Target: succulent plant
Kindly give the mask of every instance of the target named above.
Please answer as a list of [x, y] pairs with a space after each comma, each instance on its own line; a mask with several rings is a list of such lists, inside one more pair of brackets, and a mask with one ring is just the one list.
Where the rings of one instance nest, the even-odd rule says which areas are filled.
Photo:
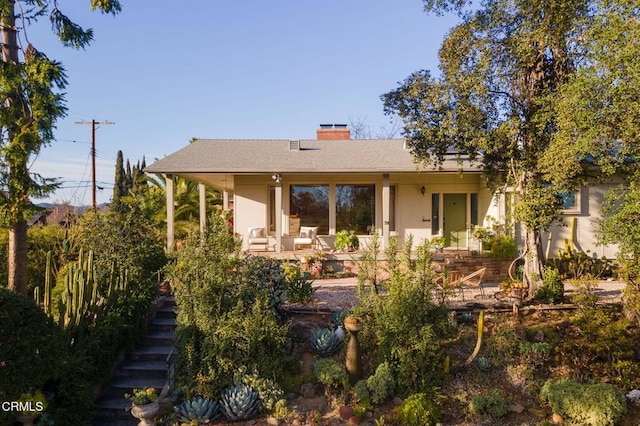
[[174, 407], [179, 422], [184, 423], [190, 423], [195, 420], [199, 423], [208, 423], [218, 415], [219, 407], [218, 402], [207, 398], [200, 397], [196, 397], [188, 401], [184, 401], [181, 405]]
[[488, 358], [483, 357], [479, 357], [476, 361], [480, 370], [485, 372], [490, 370], [491, 366], [492, 368], [492, 363], [490, 359]]
[[322, 356], [328, 356], [336, 352], [340, 344], [340, 338], [331, 330], [327, 328], [321, 328], [323, 329], [318, 329], [313, 332], [310, 337], [310, 345], [312, 350], [316, 353]]
[[347, 315], [348, 312], [345, 310], [339, 310], [334, 312], [333, 312], [330, 320], [332, 325], [336, 326], [340, 326], [343, 325], [344, 320]]
[[239, 420], [246, 420], [257, 414], [261, 403], [258, 393], [251, 387], [243, 383], [239, 383], [233, 385], [226, 390], [222, 397], [222, 410], [229, 419], [234, 421]]

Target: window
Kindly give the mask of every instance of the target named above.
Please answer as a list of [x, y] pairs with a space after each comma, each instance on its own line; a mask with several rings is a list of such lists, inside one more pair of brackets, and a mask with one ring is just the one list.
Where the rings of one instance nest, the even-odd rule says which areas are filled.
[[375, 185], [372, 184], [368, 185], [336, 185], [336, 230], [351, 230], [361, 235], [369, 234], [375, 225]]
[[438, 235], [440, 232], [440, 211], [439, 207], [440, 201], [440, 193], [433, 193], [431, 196], [432, 209], [431, 222], [432, 227], [431, 232], [432, 235]]
[[470, 212], [471, 216], [470, 221], [471, 219], [471, 225], [479, 225], [478, 202], [478, 194], [476, 193], [471, 193], [470, 196], [470, 207], [471, 211]]
[[581, 214], [580, 197], [580, 191], [578, 190], [576, 191], [569, 191], [562, 193], [556, 195], [560, 198], [562, 212], [565, 214]]
[[329, 228], [329, 185], [290, 185], [290, 214], [291, 218], [299, 219], [299, 226], [318, 226], [318, 235], [327, 235]]

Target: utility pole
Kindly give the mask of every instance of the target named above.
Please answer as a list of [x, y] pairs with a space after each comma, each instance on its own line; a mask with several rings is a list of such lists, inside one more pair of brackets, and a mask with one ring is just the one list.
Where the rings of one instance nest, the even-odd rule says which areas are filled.
[[96, 124], [101, 125], [113, 125], [116, 123], [107, 121], [97, 122], [93, 119], [90, 121], [81, 121], [74, 123], [84, 125], [86, 124], [91, 125], [91, 147], [92, 169], [92, 207], [95, 212], [97, 207], [96, 200], [96, 166], [95, 162], [96, 158], [95, 137]]

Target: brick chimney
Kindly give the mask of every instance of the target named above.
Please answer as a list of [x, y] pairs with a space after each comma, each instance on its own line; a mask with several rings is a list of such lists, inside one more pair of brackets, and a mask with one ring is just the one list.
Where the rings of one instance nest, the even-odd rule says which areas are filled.
[[320, 127], [317, 131], [317, 140], [350, 140], [350, 130], [348, 129], [346, 124], [320, 124]]

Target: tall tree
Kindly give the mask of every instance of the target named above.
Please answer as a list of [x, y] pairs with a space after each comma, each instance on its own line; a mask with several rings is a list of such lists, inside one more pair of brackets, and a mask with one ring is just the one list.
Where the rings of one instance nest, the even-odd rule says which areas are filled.
[[[42, 147], [52, 141], [56, 120], [65, 115], [66, 110], [64, 97], [61, 92], [66, 84], [64, 69], [60, 63], [49, 59], [28, 42], [25, 32], [29, 24], [44, 16], [48, 16], [52, 24], [53, 32], [66, 47], [85, 48], [94, 37], [91, 29], [86, 30], [73, 22], [61, 12], [57, 0], [0, 0], [0, 31], [2, 35], [0, 70], [0, 95], [2, 102], [0, 109], [0, 212], [9, 229], [8, 287], [20, 293], [27, 293], [27, 218], [33, 213], [33, 206], [30, 198], [41, 196], [53, 190], [56, 185], [54, 181], [29, 172], [29, 157], [39, 152]], [[90, 8], [115, 15], [122, 9], [119, 0], [90, 0]]]
[[126, 189], [124, 163], [122, 150], [118, 150], [116, 159], [115, 172], [114, 187], [112, 201], [113, 204], [117, 204], [120, 200], [121, 197], [126, 195]]
[[[433, 77], [429, 71], [418, 71], [409, 77], [396, 89], [382, 96], [386, 113], [399, 115], [404, 124], [403, 132], [414, 155], [426, 165], [438, 167], [452, 150], [479, 164], [491, 189], [518, 193], [514, 214], [524, 227], [525, 279], [532, 294], [541, 283], [544, 271], [541, 232], [559, 217], [562, 199], [558, 195], [575, 189], [591, 175], [611, 174], [624, 168], [626, 158], [638, 146], [638, 108], [640, 84], [629, 74], [637, 73], [638, 66], [620, 67], [607, 57], [617, 51], [630, 66], [639, 56], [638, 41], [617, 34], [625, 27], [637, 28], [639, 11], [636, 2], [629, 0], [576, 0], [560, 1], [486, 0], [475, 10], [463, 10], [472, 4], [464, 0], [424, 0], [426, 12], [458, 11], [462, 20], [446, 37], [440, 51], [440, 77]], [[618, 125], [630, 126], [636, 130], [620, 131]], [[631, 120], [620, 113], [627, 110], [633, 112]]]

